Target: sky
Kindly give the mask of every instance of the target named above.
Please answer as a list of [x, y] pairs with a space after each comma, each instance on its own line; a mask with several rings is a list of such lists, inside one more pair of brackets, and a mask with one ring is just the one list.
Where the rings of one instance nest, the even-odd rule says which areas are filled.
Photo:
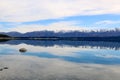
[[23, 33], [34, 31], [48, 30], [57, 31], [79, 30], [90, 30], [109, 29], [120, 28], [120, 0], [0, 0], [0, 32], [4, 32], [17, 31]]

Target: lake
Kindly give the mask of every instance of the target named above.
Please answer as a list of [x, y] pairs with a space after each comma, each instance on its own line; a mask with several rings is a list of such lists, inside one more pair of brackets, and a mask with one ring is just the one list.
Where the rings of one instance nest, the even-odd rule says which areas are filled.
[[[10, 40], [12, 41], [0, 42], [0, 80], [120, 80], [120, 43], [116, 42], [104, 42], [76, 41], [48, 41], [30, 40]], [[28, 50], [25, 52], [20, 52], [19, 50], [20, 48], [24, 48]]]

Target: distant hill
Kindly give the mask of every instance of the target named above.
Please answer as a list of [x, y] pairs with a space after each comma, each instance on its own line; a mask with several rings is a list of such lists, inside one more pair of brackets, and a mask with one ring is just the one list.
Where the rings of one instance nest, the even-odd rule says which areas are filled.
[[9, 40], [8, 38], [10, 38], [10, 36], [4, 34], [0, 34], [0, 42], [5, 42]]
[[22, 37], [22, 34], [18, 32], [0, 32], [0, 34], [9, 35], [7, 36], [16, 37]]
[[9, 36], [4, 34], [0, 34], [0, 37], [11, 37]]

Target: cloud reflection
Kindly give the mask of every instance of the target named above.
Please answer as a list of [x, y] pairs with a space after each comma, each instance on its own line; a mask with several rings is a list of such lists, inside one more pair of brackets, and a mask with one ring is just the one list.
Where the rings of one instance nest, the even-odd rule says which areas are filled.
[[[113, 50], [99, 49], [93, 49], [85, 47], [86, 48], [82, 47], [73, 47], [65, 46], [63, 47], [55, 45], [55, 46], [50, 47], [36, 46], [24, 44], [14, 45], [3, 44], [5, 45], [0, 45], [1, 49], [1, 50], [0, 54], [3, 55], [21, 55], [36, 56], [40, 58], [58, 59], [67, 61], [77, 63], [87, 63], [102, 64], [112, 65], [113, 64], [120, 64], [120, 55], [119, 50], [117, 51]], [[23, 54], [19, 52], [19, 49], [23, 47], [27, 49], [27, 52]]]
[[95, 64], [91, 64], [73, 63], [62, 60], [57, 59], [53, 59], [39, 58], [34, 56], [16, 55], [9, 55], [7, 56], [1, 56], [0, 61], [0, 66], [6, 66], [10, 68], [1, 72], [0, 73], [1, 76], [0, 77], [1, 80], [119, 80], [120, 76], [119, 77], [120, 72], [120, 68], [119, 65], [107, 65]]

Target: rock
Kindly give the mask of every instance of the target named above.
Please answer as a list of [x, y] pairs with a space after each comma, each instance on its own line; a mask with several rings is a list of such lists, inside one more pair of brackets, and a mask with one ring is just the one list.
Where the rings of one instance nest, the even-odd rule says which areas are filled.
[[21, 52], [26, 52], [27, 50], [28, 49], [22, 48], [18, 50]]
[[8, 67], [4, 67], [4, 69], [8, 69]]
[[2, 69], [1, 67], [0, 71], [4, 70]]

